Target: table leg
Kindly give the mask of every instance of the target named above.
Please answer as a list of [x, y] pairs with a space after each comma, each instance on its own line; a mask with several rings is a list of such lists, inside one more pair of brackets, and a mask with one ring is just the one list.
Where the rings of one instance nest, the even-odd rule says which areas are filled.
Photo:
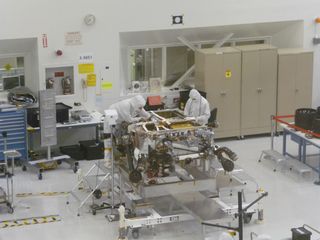
[[303, 145], [302, 156], [303, 163], [306, 163], [306, 148], [307, 146], [306, 141], [302, 140], [303, 141]]
[[301, 161], [302, 161], [302, 155], [303, 141], [302, 139], [299, 139], [299, 143], [298, 146], [299, 144], [298, 151], [298, 160]]
[[320, 157], [319, 159], [319, 165], [317, 170], [318, 174], [318, 180], [317, 180], [313, 183], [316, 185], [320, 185]]
[[284, 157], [286, 154], [286, 137], [287, 133], [285, 129], [283, 131], [283, 148], [282, 153]]

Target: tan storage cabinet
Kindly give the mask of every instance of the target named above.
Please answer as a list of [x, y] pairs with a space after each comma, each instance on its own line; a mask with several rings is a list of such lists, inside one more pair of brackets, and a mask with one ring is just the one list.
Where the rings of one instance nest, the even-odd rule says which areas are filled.
[[207, 98], [210, 104], [210, 108], [217, 107], [218, 109], [217, 119], [220, 124], [215, 133], [217, 138], [236, 136], [240, 136], [240, 99], [241, 65], [241, 54], [240, 50], [229, 47], [224, 48], [214, 49], [201, 49], [196, 51], [195, 62], [196, 88], [207, 93]]
[[277, 115], [289, 115], [294, 114], [296, 109], [299, 108], [311, 107], [312, 103], [312, 93], [313, 71], [313, 52], [308, 50], [300, 49], [278, 49], [278, 94], [277, 111]]
[[270, 132], [271, 125], [270, 116], [276, 114], [277, 79], [277, 56], [278, 58], [277, 48], [270, 45], [262, 44], [257, 45], [252, 45], [237, 47], [242, 52], [242, 65], [241, 104], [241, 136], [265, 133]]

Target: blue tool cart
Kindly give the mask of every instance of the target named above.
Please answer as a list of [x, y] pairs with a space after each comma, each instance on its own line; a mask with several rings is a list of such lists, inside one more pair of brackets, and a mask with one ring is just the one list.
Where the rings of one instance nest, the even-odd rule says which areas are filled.
[[[26, 110], [21, 108], [10, 107], [8, 108], [0, 108], [0, 133], [7, 132], [7, 150], [14, 150], [18, 151], [21, 155], [20, 160], [28, 161], [27, 135], [26, 128]], [[0, 161], [4, 161], [5, 157], [4, 156], [4, 140], [2, 134], [0, 134]]]

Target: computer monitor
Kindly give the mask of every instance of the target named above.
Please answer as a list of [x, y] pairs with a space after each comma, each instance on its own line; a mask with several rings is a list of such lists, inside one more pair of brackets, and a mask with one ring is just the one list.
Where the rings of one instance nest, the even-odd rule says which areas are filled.
[[3, 78], [3, 89], [6, 90], [12, 89], [12, 88], [20, 86], [24, 86], [24, 77], [22, 74], [21, 76], [7, 77]]

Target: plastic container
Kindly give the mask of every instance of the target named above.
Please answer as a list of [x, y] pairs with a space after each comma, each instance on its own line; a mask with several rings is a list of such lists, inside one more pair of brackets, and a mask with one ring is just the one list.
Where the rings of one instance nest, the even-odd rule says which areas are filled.
[[309, 108], [299, 108], [301, 109], [297, 109], [295, 113], [295, 125], [306, 130], [312, 130], [313, 126], [313, 120], [315, 119], [317, 111], [315, 109]]

